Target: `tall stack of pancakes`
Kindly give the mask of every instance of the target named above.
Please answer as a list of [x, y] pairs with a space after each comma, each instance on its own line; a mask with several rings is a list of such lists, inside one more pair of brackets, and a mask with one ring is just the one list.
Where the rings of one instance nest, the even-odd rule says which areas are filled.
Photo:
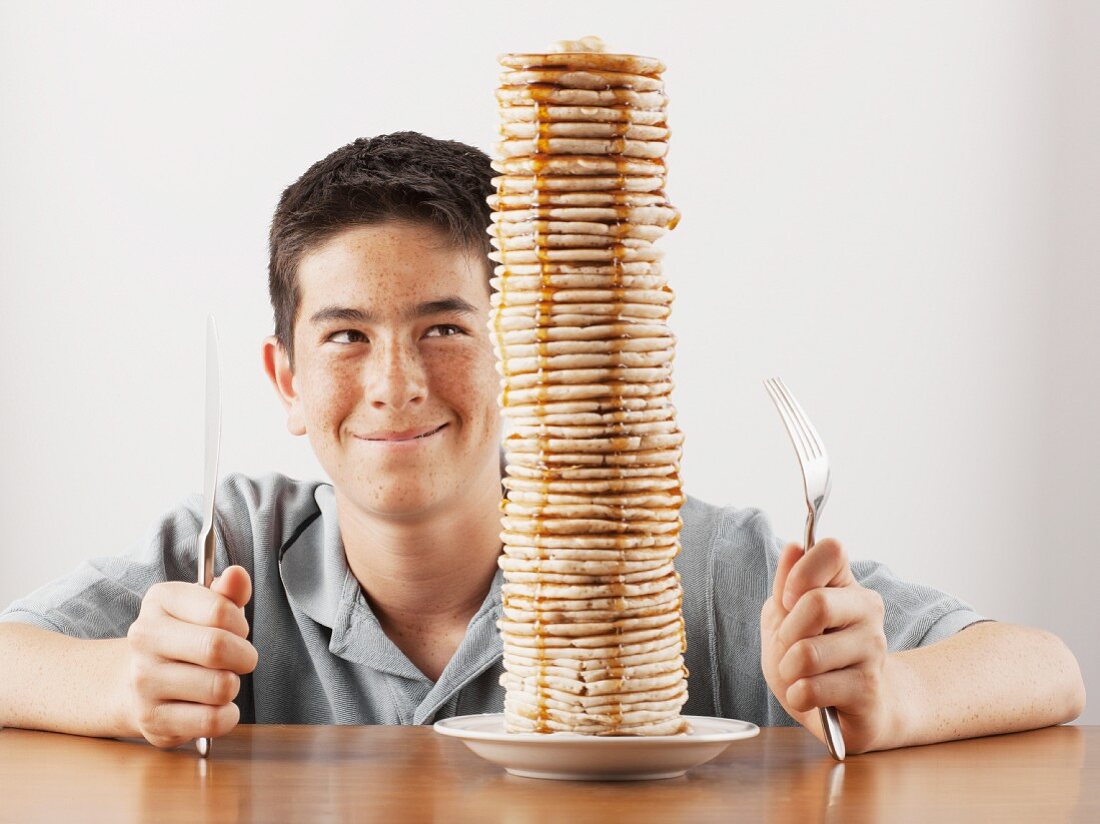
[[678, 473], [682, 439], [670, 399], [674, 338], [666, 323], [674, 296], [662, 274], [656, 240], [675, 225], [679, 213], [665, 200], [666, 104], [659, 60], [604, 52], [588, 38], [551, 54], [504, 54], [499, 101], [502, 138], [497, 148], [492, 240], [496, 262], [492, 319], [506, 420], [503, 526], [504, 615], [499, 624], [504, 646], [505, 719], [508, 731], [630, 735], [674, 734], [687, 728], [679, 712], [687, 697], [681, 587], [672, 562], [679, 549], [681, 491]]

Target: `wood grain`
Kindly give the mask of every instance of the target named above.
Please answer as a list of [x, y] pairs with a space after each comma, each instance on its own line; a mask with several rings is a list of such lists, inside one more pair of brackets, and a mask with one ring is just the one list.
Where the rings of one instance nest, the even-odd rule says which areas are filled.
[[203, 763], [190, 748], [161, 752], [141, 742], [96, 739], [11, 729], [0, 730], [0, 822], [60, 821], [259, 822], [356, 820], [541, 823], [681, 821], [855, 822], [1100, 821], [1100, 727], [1065, 727], [852, 757], [842, 767], [829, 760], [821, 744], [799, 729], [764, 729], [758, 738], [733, 743], [718, 759], [675, 780], [619, 783], [562, 782], [516, 778], [481, 760], [456, 740], [444, 738], [423, 727], [243, 726], [215, 743], [213, 758]]

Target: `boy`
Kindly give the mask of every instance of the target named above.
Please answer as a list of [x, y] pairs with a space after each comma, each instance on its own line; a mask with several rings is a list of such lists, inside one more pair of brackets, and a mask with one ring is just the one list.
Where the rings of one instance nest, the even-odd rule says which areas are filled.
[[[238, 723], [428, 723], [440, 717], [501, 710], [499, 512], [501, 492], [499, 386], [486, 320], [489, 312], [488, 207], [492, 173], [486, 155], [462, 144], [401, 133], [353, 142], [316, 164], [283, 193], [271, 229], [270, 287], [276, 333], [263, 343], [264, 366], [287, 413], [290, 433], [306, 436], [333, 483], [304, 483], [276, 475], [255, 479], [229, 475], [220, 485], [216, 521], [220, 575], [210, 591], [191, 583], [200, 518], [196, 499], [163, 517], [128, 557], [100, 559], [16, 602], [0, 618], [0, 653], [8, 673], [0, 682], [0, 724], [106, 736], [141, 736], [162, 747], [228, 732]], [[795, 544], [781, 549], [760, 511], [716, 508], [690, 498], [683, 508], [682, 551], [675, 561], [684, 586], [690, 714], [725, 715], [767, 725], [800, 723], [822, 739], [816, 706], [836, 706], [850, 753], [1037, 727], [1073, 719], [1083, 708], [1084, 690], [1076, 660], [1056, 637], [1041, 631], [984, 621], [966, 605], [933, 589], [902, 583], [874, 563], [849, 564], [839, 542], [823, 539], [807, 554]]]

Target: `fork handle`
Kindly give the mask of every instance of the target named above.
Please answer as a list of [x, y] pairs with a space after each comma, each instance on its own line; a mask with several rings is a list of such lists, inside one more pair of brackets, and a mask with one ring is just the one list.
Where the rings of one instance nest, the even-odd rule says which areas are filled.
[[[844, 761], [846, 754], [846, 748], [837, 713], [835, 707], [819, 707], [818, 711], [827, 747], [832, 757], [838, 761]], [[804, 548], [807, 553], [815, 543], [815, 513], [813, 508], [809, 506], [806, 523]]]

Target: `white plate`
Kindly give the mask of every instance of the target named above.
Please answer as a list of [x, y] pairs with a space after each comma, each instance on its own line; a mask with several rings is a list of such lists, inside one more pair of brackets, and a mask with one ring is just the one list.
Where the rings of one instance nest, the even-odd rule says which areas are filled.
[[719, 755], [731, 742], [752, 737], [759, 733], [758, 726], [744, 721], [700, 716], [684, 716], [692, 728], [689, 733], [669, 736], [588, 736], [571, 733], [505, 733], [503, 713], [461, 716], [439, 721], [433, 725], [437, 733], [461, 739], [473, 752], [514, 775], [535, 778], [574, 780], [634, 780], [675, 778]]

